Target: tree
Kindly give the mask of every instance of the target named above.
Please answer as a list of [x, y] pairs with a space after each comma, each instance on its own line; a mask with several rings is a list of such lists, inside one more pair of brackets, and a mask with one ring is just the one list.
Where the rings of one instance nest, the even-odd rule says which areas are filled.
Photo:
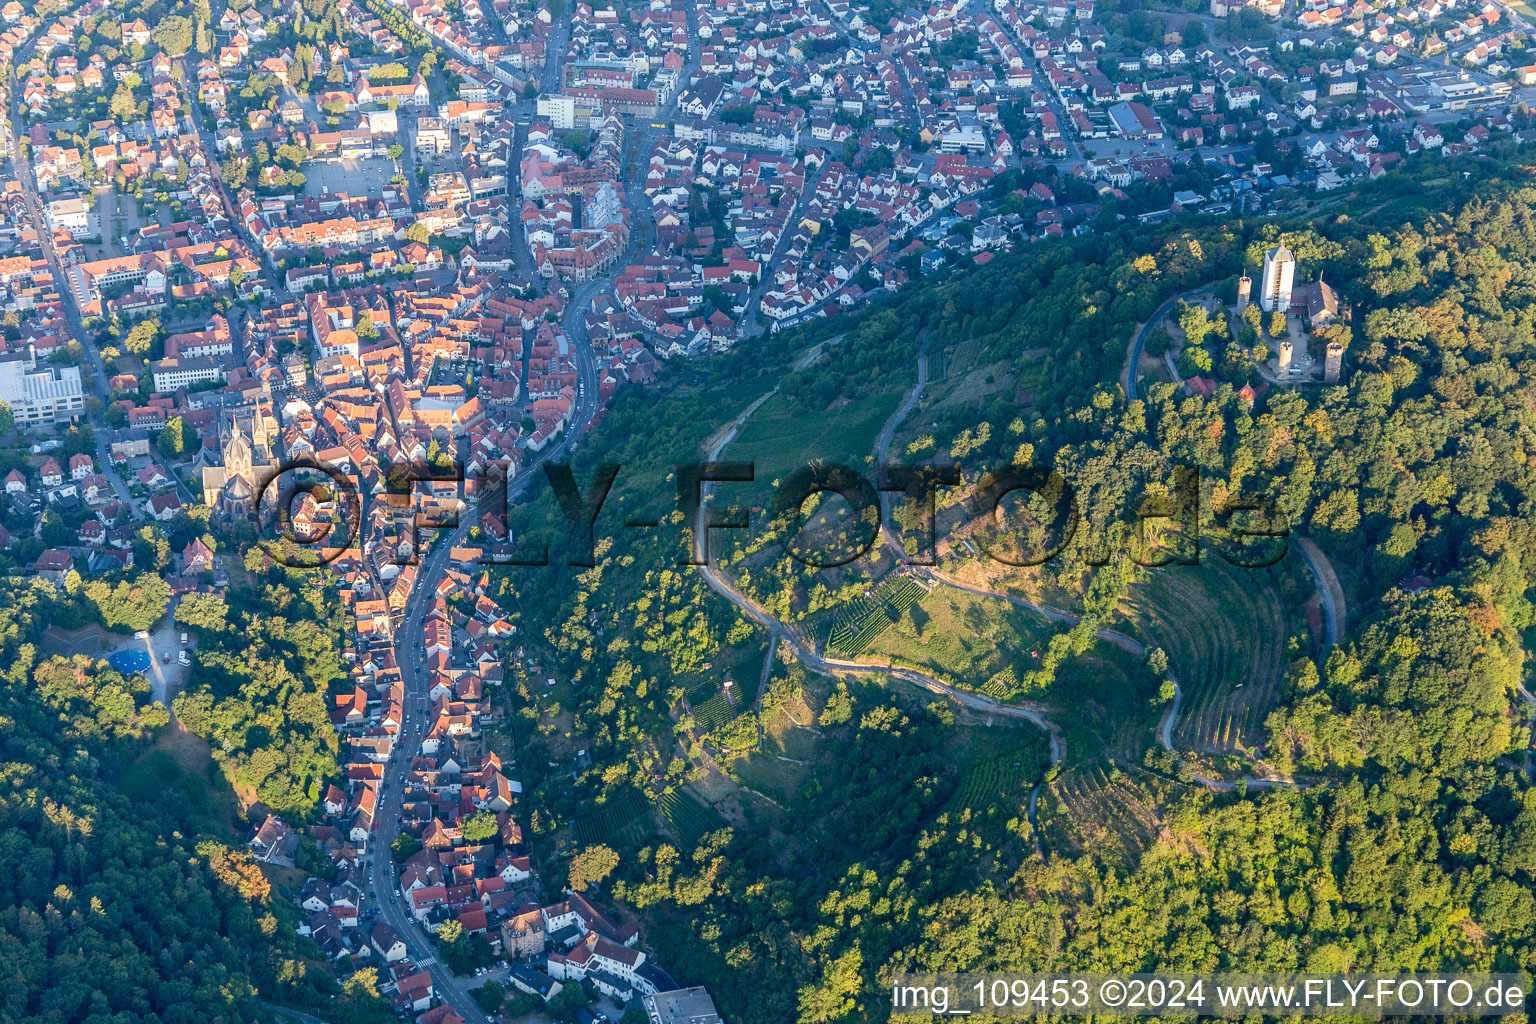
[[1279, 310], [1275, 310], [1270, 315], [1268, 322], [1268, 333], [1275, 338], [1284, 338], [1289, 334], [1286, 314]]
[[1186, 305], [1179, 314], [1178, 321], [1180, 328], [1185, 332], [1188, 345], [1199, 346], [1203, 344], [1207, 336], [1215, 331], [1215, 327], [1205, 306], [1198, 305]]
[[1210, 353], [1203, 348], [1198, 347], [1186, 346], [1180, 354], [1179, 365], [1180, 374], [1185, 377], [1202, 376], [1211, 372], [1213, 363]]
[[290, 170], [297, 169], [308, 157], [308, 151], [303, 147], [288, 142], [277, 146], [273, 155], [274, 161]]
[[178, 416], [168, 421], [158, 434], [157, 446], [161, 453], [170, 459], [181, 454], [186, 450], [183, 419]]
[[471, 816], [462, 823], [460, 828], [461, 834], [466, 842], [473, 843], [482, 843], [493, 838], [499, 834], [499, 828], [496, 817], [492, 812], [482, 810]]
[[559, 1021], [573, 1021], [577, 1010], [591, 1002], [591, 998], [580, 984], [565, 984], [554, 997], [547, 1002], [547, 1011]]
[[506, 991], [498, 981], [488, 981], [483, 985], [471, 990], [471, 994], [479, 1006], [489, 1013], [493, 1013], [500, 1009], [506, 998]]
[[248, 161], [231, 153], [225, 157], [221, 165], [221, 178], [228, 188], [237, 190], [245, 185], [248, 175]]
[[386, 151], [389, 158], [393, 161], [399, 161], [404, 153], [404, 147], [398, 143], [394, 143], [389, 146]]
[[184, 16], [171, 14], [162, 18], [151, 34], [152, 40], [172, 57], [181, 57], [194, 45], [194, 30], [192, 22]]
[[101, 621], [109, 629], [143, 630], [151, 628], [164, 617], [170, 598], [170, 585], [156, 573], [145, 572], [131, 580], [125, 580], [113, 585], [99, 579], [93, 580], [85, 587], [85, 596], [94, 606]]
[[126, 83], [120, 83], [114, 92], [109, 107], [109, 111], [115, 119], [125, 122], [132, 120], [136, 113], [136, 101], [132, 90], [127, 87]]
[[430, 238], [430, 229], [423, 223], [418, 221], [413, 223], [404, 229], [403, 236], [406, 241], [416, 242], [427, 244]]
[[7, 438], [14, 432], [15, 426], [14, 415], [8, 403], [0, 399], [0, 438]]
[[569, 870], [569, 879], [571, 888], [579, 892], [598, 885], [616, 869], [619, 863], [619, 855], [607, 845], [599, 844], [587, 848], [572, 858]]
[[194, 629], [206, 631], [221, 631], [227, 626], [228, 607], [223, 598], [216, 594], [193, 592], [182, 597], [177, 606], [174, 616], [176, 622]]
[[391, 857], [396, 863], [400, 863], [408, 859], [422, 848], [422, 844], [408, 833], [400, 832], [390, 846]]
[[136, 323], [130, 330], [123, 344], [123, 348], [128, 352], [142, 357], [149, 352], [160, 331], [160, 322], [158, 317], [150, 317]]

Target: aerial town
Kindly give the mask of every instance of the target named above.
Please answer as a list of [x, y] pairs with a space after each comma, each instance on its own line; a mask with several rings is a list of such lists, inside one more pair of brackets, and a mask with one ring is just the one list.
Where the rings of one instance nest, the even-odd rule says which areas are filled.
[[[164, 0], [10, 0], [0, 10], [0, 56], [11, 76], [0, 155], [7, 164], [0, 216], [0, 395], [22, 452], [6, 476], [1, 544], [13, 570], [55, 583], [123, 574], [144, 557], [145, 538], [180, 537], [167, 572], [174, 600], [227, 589], [284, 472], [331, 479], [283, 508], [284, 528], [302, 543], [346, 534], [318, 561], [353, 623], [341, 656], [348, 675], [329, 708], [343, 768], [322, 790], [316, 822], [265, 814], [247, 844], [256, 862], [294, 869], [302, 841], [331, 862], [291, 888], [300, 932], [341, 976], [369, 966], [392, 1011], [425, 1024], [496, 1022], [478, 988], [552, 1006], [548, 1019], [693, 1024], [721, 1021], [709, 994], [596, 885], [550, 891], [529, 851], [517, 753], [491, 741], [502, 713], [490, 696], [517, 677], [542, 683], [536, 650], [506, 614], [484, 568], [510, 540], [504, 517], [473, 502], [498, 487], [515, 497], [540, 463], [569, 456], [625, 389], [645, 389], [678, 366], [823, 318], [848, 317], [917, 280], [958, 272], [1034, 242], [1174, 219], [1290, 212], [1428, 161], [1536, 141], [1530, 8], [1494, 0], [1224, 0], [1102, 13], [1094, 0], [947, 0], [910, 7], [878, 0]], [[1321, 334], [1342, 313], [1328, 283], [1294, 280], [1296, 257], [1279, 243], [1243, 276], [1231, 313], [1290, 314], [1296, 323], [1259, 371], [1270, 384], [1339, 377], [1344, 345]], [[130, 644], [173, 689], [195, 664], [196, 640], [172, 626]], [[459, 972], [440, 949], [443, 931], [490, 953]], [[446, 471], [396, 494], [390, 469], [403, 464]], [[1201, 366], [1178, 368], [1171, 375], [1202, 395], [1218, 387]], [[592, 997], [564, 1014], [573, 986]]]

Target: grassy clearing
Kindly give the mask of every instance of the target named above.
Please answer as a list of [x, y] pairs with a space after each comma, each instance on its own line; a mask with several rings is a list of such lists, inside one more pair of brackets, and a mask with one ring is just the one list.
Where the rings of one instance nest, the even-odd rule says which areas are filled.
[[797, 800], [800, 789], [812, 776], [812, 768], [806, 764], [798, 764], [782, 760], [775, 756], [759, 753], [735, 762], [731, 768], [742, 784], [756, 790], [787, 809]]
[[208, 744], [174, 721], [156, 737], [155, 742], [124, 770], [122, 782], [124, 792], [135, 801], [169, 800], [189, 812], [194, 820], [226, 840], [237, 841], [244, 838], [246, 826], [239, 813], [239, 802], [224, 776], [213, 764]]
[[743, 427], [736, 438], [722, 456], [733, 461], [753, 461], [758, 487], [766, 487], [816, 458], [863, 467], [885, 422], [900, 401], [901, 393], [894, 389], [876, 393], [857, 400], [840, 400], [820, 409], [808, 409], [783, 395], [770, 398]]
[[902, 621], [876, 635], [865, 650], [866, 659], [887, 660], [912, 667], [957, 686], [980, 691], [991, 680], [1011, 667], [1019, 678], [1038, 665], [1038, 658], [1055, 630], [1038, 614], [991, 597], [983, 597], [940, 586], [913, 603]]

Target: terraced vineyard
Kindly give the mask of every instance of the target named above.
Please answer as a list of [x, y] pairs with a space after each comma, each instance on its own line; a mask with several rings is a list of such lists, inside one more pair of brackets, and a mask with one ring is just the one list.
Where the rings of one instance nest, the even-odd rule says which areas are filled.
[[679, 842], [683, 850], [692, 850], [704, 834], [726, 827], [727, 823], [719, 814], [686, 791], [670, 790], [659, 798], [657, 804], [667, 828]]
[[1286, 644], [1294, 626], [1285, 609], [1302, 603], [1286, 592], [1294, 582], [1274, 569], [1238, 569], [1214, 558], [1197, 567], [1170, 567], [1152, 572], [1148, 580], [1136, 583], [1125, 603], [1131, 618], [1149, 641], [1165, 650], [1183, 693], [1180, 716], [1172, 737], [1173, 746], [1213, 753], [1239, 752], [1262, 742], [1264, 720], [1274, 705], [1275, 694], [1287, 661]]
[[860, 595], [840, 608], [829, 629], [826, 647], [828, 651], [851, 659], [863, 653], [876, 638], [922, 595], [923, 589], [912, 576], [901, 573], [885, 577], [866, 595]]
[[718, 680], [709, 680], [695, 687], [685, 695], [686, 708], [693, 717], [699, 732], [709, 732], [732, 720], [738, 712]]
[[649, 820], [650, 808], [646, 799], [638, 790], [628, 788], [611, 795], [608, 800], [594, 811], [576, 820], [575, 833], [578, 843], [585, 846], [616, 840], [638, 841], [641, 837], [637, 834]]
[[980, 692], [1001, 702], [1005, 702], [1011, 698], [1018, 689], [1018, 680], [1013, 666], [1009, 665], [982, 686]]
[[1049, 763], [1049, 742], [1043, 737], [1011, 752], [979, 762], [971, 768], [945, 805], [945, 811], [956, 811], [967, 808], [975, 809], [995, 806], [1012, 806], [1020, 811], [1027, 802], [1030, 790], [1041, 777]]
[[1059, 849], [1064, 844], [1075, 850], [1093, 853], [1112, 863], [1131, 864], [1163, 827], [1157, 808], [1166, 805], [1174, 785], [1135, 766], [1115, 767], [1096, 762], [1066, 771], [1051, 784], [1041, 815], [1048, 848]]

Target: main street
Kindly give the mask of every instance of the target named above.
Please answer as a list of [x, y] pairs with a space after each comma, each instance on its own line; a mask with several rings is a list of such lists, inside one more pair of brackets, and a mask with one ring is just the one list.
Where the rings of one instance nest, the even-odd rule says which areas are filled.
[[[408, 910], [396, 888], [389, 847], [401, 831], [404, 784], [410, 761], [417, 753], [431, 719], [427, 696], [431, 683], [424, 652], [425, 628], [434, 590], [430, 582], [439, 578], [447, 565], [452, 547], [462, 541], [476, 520], [468, 507], [453, 532], [441, 531], [418, 566], [416, 585], [406, 604], [395, 637], [396, 660], [401, 669], [404, 692], [402, 725], [378, 791], [375, 818], [377, 825], [370, 846], [371, 865], [367, 876], [379, 919], [391, 925], [406, 944], [412, 959], [430, 972], [436, 993], [469, 1023], [484, 1015], [470, 994], [470, 987], [438, 960], [430, 939]], [[533, 471], [544, 461], [566, 457], [583, 435], [596, 408], [595, 362], [587, 345], [578, 345], [578, 370], [584, 383], [585, 400], [578, 403], [578, 416], [560, 442], [545, 451], [507, 484], [508, 505], [520, 497], [537, 474]]]

